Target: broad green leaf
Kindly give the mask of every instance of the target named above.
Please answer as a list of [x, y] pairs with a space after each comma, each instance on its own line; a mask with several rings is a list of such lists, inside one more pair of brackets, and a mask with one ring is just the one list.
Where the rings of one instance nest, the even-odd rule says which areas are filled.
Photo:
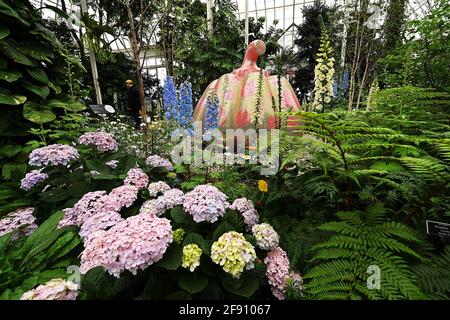
[[83, 103], [79, 102], [71, 102], [73, 103], [69, 103], [65, 104], [65, 109], [69, 111], [76, 112], [82, 111], [86, 109], [86, 107]]
[[62, 229], [57, 229], [57, 226], [64, 214], [63, 211], [60, 211], [55, 213], [46, 220], [28, 237], [23, 245], [17, 254], [24, 257], [21, 264], [21, 268], [26, 267], [29, 260], [44, 250], [46, 250], [62, 233], [66, 231]]
[[45, 102], [45, 105], [49, 108], [65, 108], [66, 103], [60, 101], [56, 99], [50, 99]]
[[46, 74], [41, 68], [37, 67], [38, 68], [27, 68], [26, 70], [28, 74], [36, 80], [42, 83], [47, 85], [49, 81], [49, 80]]
[[10, 232], [1, 236], [0, 237], [0, 253], [2, 253], [7, 247], [11, 238], [12, 237], [14, 232]]
[[96, 172], [103, 173], [107, 173], [111, 170], [110, 169], [105, 163], [101, 161], [96, 159], [94, 159], [86, 161], [86, 165], [88, 169], [98, 171]]
[[12, 158], [13, 157], [23, 150], [23, 147], [19, 145], [6, 145], [0, 148], [0, 155], [1, 157], [5, 157]]
[[227, 277], [223, 279], [222, 283], [224, 288], [231, 293], [240, 296], [244, 297], [249, 298], [258, 290], [260, 284], [257, 278], [249, 276], [245, 277], [241, 275], [242, 281], [239, 286], [234, 285], [232, 279]]
[[50, 122], [56, 119], [56, 115], [48, 108], [46, 106], [42, 106], [34, 102], [28, 101], [30, 102], [25, 103], [23, 110], [23, 114], [24, 118], [32, 122], [40, 124]]
[[50, 44], [51, 44], [56, 47], [59, 47], [61, 44], [54, 34], [49, 30], [40, 24], [35, 22], [34, 26], [34, 30], [30, 30], [30, 34], [37, 36], [40, 36], [46, 40]]
[[200, 234], [192, 232], [193, 233], [188, 233], [185, 237], [183, 241], [183, 246], [185, 246], [189, 244], [196, 244], [201, 248], [203, 253], [208, 253], [209, 251], [208, 243], [206, 242]]
[[57, 94], [61, 93], [62, 91], [61, 87], [49, 81], [47, 85]]
[[170, 214], [176, 223], [180, 224], [189, 222], [191, 220], [190, 216], [186, 213], [184, 211], [182, 207], [181, 206], [177, 206], [172, 209], [171, 208]]
[[45, 45], [38, 41], [33, 39], [22, 43], [19, 49], [21, 52], [28, 56], [40, 61], [44, 60], [50, 62], [54, 59], [54, 54], [52, 50], [47, 46], [49, 45]]
[[232, 231], [234, 230], [233, 226], [226, 222], [221, 222], [223, 223], [219, 224], [215, 231], [213, 233], [213, 238], [212, 236], [213, 241], [217, 241], [220, 236], [227, 232]]
[[12, 17], [16, 19], [26, 26], [27, 26], [31, 25], [24, 19], [12, 8], [8, 5], [2, 0], [0, 0], [0, 12], [8, 16]]
[[41, 198], [42, 196], [42, 201], [49, 202], [59, 202], [68, 198], [71, 197], [70, 193], [66, 191], [68, 190], [62, 189], [56, 189], [54, 190], [48, 191], [40, 194]]
[[2, 80], [6, 81], [10, 83], [15, 81], [21, 78], [22, 77], [22, 73], [20, 71], [12, 69], [8, 70], [0, 70], [0, 80]]
[[15, 173], [19, 176], [23, 176], [26, 171], [27, 165], [23, 163], [20, 163], [11, 162], [4, 164], [2, 167], [2, 176], [7, 179], [11, 179], [12, 178], [14, 173]]
[[16, 95], [7, 94], [0, 92], [0, 104], [13, 105], [20, 105], [26, 102], [27, 101], [27, 97], [26, 96]]
[[181, 288], [192, 294], [198, 293], [205, 289], [208, 283], [208, 278], [204, 275], [198, 272], [188, 272], [179, 276], [178, 283]]
[[114, 180], [118, 179], [118, 176], [111, 174], [97, 174], [99, 175], [94, 175], [92, 178], [92, 179], [97, 180]]
[[10, 30], [7, 27], [3, 26], [0, 25], [0, 40], [4, 39], [5, 38], [10, 34]]
[[46, 262], [49, 263], [58, 259], [64, 256], [80, 244], [80, 238], [73, 232], [66, 232], [63, 236], [59, 237], [55, 243], [47, 250], [46, 255]]
[[22, 53], [18, 50], [18, 46], [16, 42], [12, 40], [6, 39], [2, 39], [4, 40], [0, 40], [0, 51], [4, 55], [9, 58], [16, 63], [34, 67], [36, 63], [32, 61]]
[[21, 85], [26, 89], [32, 92], [40, 97], [45, 100], [46, 99], [50, 92], [49, 87], [47, 86], [45, 86], [33, 84], [27, 81], [21, 81]]
[[76, 182], [70, 185], [69, 189], [68, 187], [68, 192], [74, 197], [78, 197], [80, 198], [85, 194], [88, 192], [95, 191], [93, 186], [87, 182], [83, 181], [79, 182]]
[[182, 263], [182, 250], [180, 247], [176, 246], [170, 246], [164, 254], [162, 259], [155, 263], [155, 266], [158, 266], [163, 268], [167, 270], [176, 270]]

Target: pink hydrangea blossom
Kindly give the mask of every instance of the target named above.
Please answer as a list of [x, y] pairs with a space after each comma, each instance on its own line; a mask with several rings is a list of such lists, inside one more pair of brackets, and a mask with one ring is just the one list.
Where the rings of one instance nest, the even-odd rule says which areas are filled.
[[175, 207], [176, 206], [183, 204], [184, 193], [180, 190], [175, 188], [164, 192], [164, 193], [162, 197], [165, 204], [166, 209], [171, 209]]
[[250, 229], [255, 225], [259, 223], [259, 215], [256, 209], [251, 209], [242, 213], [242, 215], [244, 219], [244, 223], [245, 223], [247, 228]]
[[48, 179], [48, 175], [45, 173], [41, 173], [41, 170], [32, 170], [31, 172], [27, 173], [25, 177], [21, 180], [21, 184], [20, 188], [27, 191], [31, 189], [31, 188], [47, 179]]
[[136, 201], [138, 194], [138, 189], [136, 186], [130, 185], [124, 185], [119, 187], [115, 188], [110, 192], [109, 197], [117, 202], [120, 207], [119, 211], [120, 210], [124, 207], [129, 207]]
[[106, 212], [99, 212], [86, 219], [82, 225], [79, 234], [82, 239], [86, 239], [96, 232], [100, 230], [106, 230], [111, 227], [115, 225], [119, 222], [123, 221], [123, 219], [119, 213], [114, 211]]
[[163, 181], [159, 181], [157, 182], [153, 182], [149, 184], [148, 189], [150, 196], [154, 197], [155, 196], [159, 193], [163, 193], [171, 189], [169, 185]]
[[264, 261], [267, 267], [266, 275], [269, 283], [271, 287], [272, 292], [277, 299], [281, 300], [285, 299], [284, 292], [286, 281], [290, 274], [289, 270], [290, 264], [288, 257], [285, 251], [281, 247], [277, 247], [269, 251]]
[[230, 209], [235, 210], [241, 213], [244, 219], [244, 224], [245, 222], [247, 229], [251, 229], [254, 225], [259, 223], [259, 217], [258, 213], [254, 207], [254, 205], [252, 201], [244, 197], [245, 198], [240, 198], [236, 199], [230, 207]]
[[4, 218], [0, 219], [0, 237], [11, 232], [15, 232], [11, 239], [15, 240], [23, 236], [27, 236], [31, 234], [37, 227], [36, 222], [35, 224], [36, 218], [32, 215], [34, 208], [27, 207], [29, 208], [21, 208], [14, 211], [6, 215]]
[[85, 244], [85, 248], [81, 255], [81, 264], [80, 269], [81, 273], [85, 273], [89, 270], [97, 266], [102, 266], [111, 274], [118, 278], [123, 271], [127, 270], [134, 274], [160, 260], [170, 244], [173, 240], [172, 228], [168, 219], [160, 218], [147, 214], [138, 214], [118, 223], [107, 231], [98, 231], [88, 238]]
[[219, 217], [223, 216], [226, 210], [229, 206], [229, 204], [226, 200], [227, 196], [214, 186], [208, 185], [199, 185], [189, 192], [184, 196], [183, 207], [185, 211], [192, 216], [195, 222], [199, 222], [206, 221], [212, 223], [218, 220]]
[[118, 144], [111, 134], [104, 132], [89, 132], [82, 135], [77, 141], [81, 144], [94, 146], [99, 152], [118, 151]]
[[168, 160], [163, 158], [158, 155], [150, 155], [146, 160], [146, 164], [151, 166], [154, 167], [161, 167], [165, 168], [170, 171], [174, 170], [173, 169], [173, 166], [171, 162]]
[[84, 195], [72, 208], [63, 209], [64, 213], [63, 219], [59, 222], [58, 227], [64, 227], [70, 225], [76, 225], [81, 226], [84, 222], [88, 218], [97, 213], [97, 201], [106, 195], [106, 191], [96, 191], [94, 192], [89, 192]]
[[161, 196], [156, 199], [149, 200], [145, 202], [144, 203], [141, 207], [139, 213], [142, 214], [148, 214], [153, 215], [160, 216], [165, 213], [166, 209], [166, 204], [163, 196]]
[[20, 299], [21, 300], [76, 300], [78, 293], [78, 285], [73, 282], [64, 280], [60, 278], [56, 278], [58, 279], [53, 279], [42, 285], [40, 285], [36, 288], [31, 290], [24, 293]]
[[141, 168], [134, 168], [129, 170], [125, 179], [124, 182], [125, 185], [133, 185], [140, 189], [146, 188], [149, 183], [149, 178]]
[[29, 164], [33, 166], [61, 165], [68, 166], [69, 162], [79, 158], [79, 154], [77, 150], [71, 146], [67, 145], [57, 144], [53, 144], [44, 147], [33, 150], [30, 154], [29, 159]]
[[238, 211], [241, 213], [243, 213], [249, 210], [254, 209], [254, 205], [252, 201], [244, 197], [245, 198], [240, 198], [236, 199], [230, 207], [230, 209]]

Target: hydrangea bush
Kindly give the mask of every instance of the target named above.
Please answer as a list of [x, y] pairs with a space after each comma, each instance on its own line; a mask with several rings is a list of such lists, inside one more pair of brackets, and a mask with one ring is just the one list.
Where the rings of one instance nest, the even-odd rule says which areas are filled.
[[[140, 292], [124, 289], [131, 298], [166, 299], [183, 293], [183, 298], [225, 298], [270, 296], [284, 299], [284, 289], [288, 284], [299, 289], [299, 275], [290, 269], [288, 257], [279, 253], [279, 235], [268, 223], [260, 223], [259, 214], [252, 201], [246, 198], [239, 198], [229, 202], [228, 196], [212, 184], [201, 184], [186, 190], [181, 184], [182, 180], [170, 177], [174, 166], [170, 161], [158, 155], [139, 158], [125, 154], [110, 135], [100, 132], [92, 132], [80, 136], [78, 148], [67, 145], [52, 145], [35, 150], [30, 155], [30, 166], [40, 166], [39, 171], [32, 168], [21, 183], [23, 192], [36, 203], [35, 208], [19, 208], [0, 220], [0, 236], [16, 232], [9, 242], [26, 241], [37, 228], [36, 221], [45, 221], [55, 211], [59, 212], [47, 237], [58, 243], [71, 239], [61, 257], [70, 257], [71, 263], [78, 265], [81, 276], [80, 285], [66, 281], [70, 274], [59, 273], [57, 277], [15, 289], [11, 297], [26, 299], [104, 299], [122, 297], [117, 288], [142, 288]], [[152, 290], [148, 288], [165, 288]]]

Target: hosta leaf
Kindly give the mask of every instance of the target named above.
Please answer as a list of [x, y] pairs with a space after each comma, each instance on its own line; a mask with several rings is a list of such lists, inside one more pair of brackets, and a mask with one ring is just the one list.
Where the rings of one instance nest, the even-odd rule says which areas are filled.
[[208, 278], [204, 275], [198, 272], [189, 272], [183, 274], [179, 276], [178, 283], [181, 288], [192, 294], [198, 293], [205, 289], [208, 284]]
[[1, 92], [0, 93], [0, 104], [13, 105], [20, 105], [26, 102], [27, 101], [27, 97], [25, 96], [17, 95], [5, 94]]
[[50, 92], [48, 86], [37, 85], [26, 81], [22, 81], [21, 84], [24, 88], [32, 92], [37, 95], [43, 99], [46, 99]]
[[42, 106], [34, 102], [29, 101], [24, 105], [23, 112], [23, 117], [32, 122], [40, 124], [50, 122], [56, 119], [56, 115], [46, 106]]
[[0, 70], [0, 80], [2, 80], [6, 81], [10, 83], [15, 81], [21, 78], [22, 77], [22, 73], [20, 71], [12, 69], [8, 70]]
[[36, 63], [31, 60], [18, 50], [18, 46], [16, 42], [12, 40], [7, 40], [3, 39], [5, 40], [0, 40], [0, 51], [4, 55], [9, 58], [16, 63], [25, 65], [30, 66], [36, 66]]
[[41, 68], [37, 67], [38, 68], [29, 68], [26, 70], [28, 74], [36, 80], [42, 83], [47, 85], [49, 81], [49, 80], [46, 74]]
[[10, 30], [6, 27], [4, 26], [0, 26], [0, 40], [5, 38], [10, 34]]

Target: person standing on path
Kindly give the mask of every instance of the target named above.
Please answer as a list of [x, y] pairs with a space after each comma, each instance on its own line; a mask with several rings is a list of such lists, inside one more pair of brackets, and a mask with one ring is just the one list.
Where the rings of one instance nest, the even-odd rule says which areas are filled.
[[126, 81], [127, 91], [127, 109], [135, 125], [136, 130], [140, 129], [141, 120], [140, 119], [140, 111], [141, 107], [140, 102], [140, 93], [137, 87], [133, 85], [133, 81], [132, 80], [128, 80]]

